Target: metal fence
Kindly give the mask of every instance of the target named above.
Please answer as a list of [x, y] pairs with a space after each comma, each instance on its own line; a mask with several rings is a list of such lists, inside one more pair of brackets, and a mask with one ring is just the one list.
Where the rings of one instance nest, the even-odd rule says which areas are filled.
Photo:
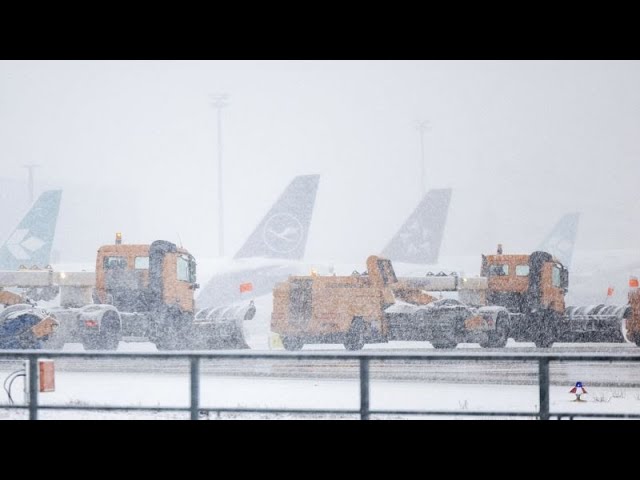
[[[258, 353], [242, 351], [236, 352], [204, 352], [136, 353], [112, 352], [78, 353], [34, 350], [26, 351], [0, 351], [0, 359], [28, 360], [28, 397], [25, 405], [0, 405], [0, 409], [28, 409], [30, 420], [37, 420], [39, 410], [139, 411], [154, 411], [190, 412], [190, 420], [198, 420], [201, 413], [240, 413], [273, 414], [358, 415], [361, 420], [367, 420], [374, 416], [455, 416], [478, 417], [525, 417], [541, 419], [610, 418], [640, 419], [640, 414], [628, 413], [600, 413], [550, 412], [550, 381], [549, 362], [603, 362], [607, 363], [640, 362], [640, 354], [604, 354], [504, 353], [430, 352], [409, 354], [397, 353], [337, 352], [333, 353], [315, 352], [296, 353], [290, 352], [272, 352]], [[462, 361], [485, 362], [490, 361], [529, 362], [538, 363], [539, 407], [538, 411], [444, 411], [422, 410], [371, 410], [370, 405], [370, 362], [375, 361], [393, 361]], [[293, 360], [316, 361], [358, 361], [359, 367], [360, 409], [296, 409], [274, 408], [207, 408], [200, 405], [201, 360], [222, 360], [230, 360]], [[96, 359], [181, 359], [189, 361], [190, 387], [190, 407], [139, 406], [128, 405], [40, 405], [38, 393], [38, 359], [65, 359], [69, 358]]]

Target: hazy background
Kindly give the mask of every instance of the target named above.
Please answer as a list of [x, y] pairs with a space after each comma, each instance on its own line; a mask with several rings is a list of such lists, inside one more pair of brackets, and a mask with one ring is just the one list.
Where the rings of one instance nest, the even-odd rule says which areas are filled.
[[217, 167], [216, 111], [211, 107], [210, 94], [230, 93], [230, 105], [223, 111], [224, 181], [227, 255], [233, 255], [294, 175], [316, 173], [322, 174], [306, 259], [361, 263], [368, 254], [380, 251], [420, 200], [420, 144], [415, 122], [429, 119], [433, 128], [424, 136], [428, 187], [454, 187], [441, 255], [479, 254], [502, 242], [506, 251], [526, 251], [536, 247], [558, 218], [567, 211], [582, 211], [577, 250], [637, 248], [639, 236], [640, 178], [640, 62], [506, 61], [115, 61], [4, 61], [0, 63], [0, 232], [3, 238], [27, 207], [27, 172], [22, 165], [37, 162], [36, 189], [64, 188], [55, 246], [61, 261], [92, 261], [99, 244], [113, 241], [115, 231], [122, 230], [125, 241], [146, 243], [159, 238], [180, 242], [199, 258], [217, 256]]

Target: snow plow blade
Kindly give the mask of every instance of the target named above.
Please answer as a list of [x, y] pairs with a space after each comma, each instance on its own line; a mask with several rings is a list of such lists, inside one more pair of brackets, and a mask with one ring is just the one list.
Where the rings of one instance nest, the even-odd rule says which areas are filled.
[[54, 332], [58, 325], [57, 320], [45, 310], [28, 304], [18, 304], [7, 308], [0, 313], [0, 349], [38, 349], [43, 347], [42, 342], [48, 339]]
[[632, 342], [628, 334], [628, 323], [632, 315], [632, 309], [630, 305], [611, 305], [600, 304], [587, 306], [570, 306], [566, 308], [563, 319], [565, 326], [564, 331], [558, 340], [574, 342], [578, 341], [587, 342], [606, 342], [619, 343]]
[[196, 315], [194, 323], [194, 344], [197, 348], [212, 349], [249, 349], [246, 339], [247, 339], [243, 322], [252, 320], [255, 317], [256, 309], [252, 300], [249, 304], [243, 305], [236, 305], [201, 309]]

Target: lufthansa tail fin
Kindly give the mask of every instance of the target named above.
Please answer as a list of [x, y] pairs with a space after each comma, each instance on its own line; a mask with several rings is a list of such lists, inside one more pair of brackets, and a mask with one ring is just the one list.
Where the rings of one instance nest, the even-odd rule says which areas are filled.
[[415, 210], [382, 252], [383, 256], [394, 261], [419, 264], [433, 264], [437, 263], [441, 244], [446, 223], [452, 189], [435, 189], [427, 192]]
[[303, 258], [305, 249], [319, 182], [320, 175], [306, 175], [295, 177], [258, 226], [234, 257], [236, 259], [252, 257], [275, 258], [297, 260]]
[[42, 193], [25, 216], [0, 249], [0, 270], [15, 270], [23, 266], [29, 268], [35, 266], [43, 268], [50, 264], [50, 255], [56, 227], [62, 192], [61, 190], [51, 190]]
[[545, 251], [551, 254], [555, 257], [566, 267], [570, 267], [579, 223], [580, 213], [570, 213], [565, 215], [561, 218], [538, 248], [538, 250]]

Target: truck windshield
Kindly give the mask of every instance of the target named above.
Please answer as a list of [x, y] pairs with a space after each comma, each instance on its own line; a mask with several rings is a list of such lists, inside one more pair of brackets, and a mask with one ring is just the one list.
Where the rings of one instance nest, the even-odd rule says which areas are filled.
[[135, 260], [135, 269], [138, 270], [148, 270], [149, 268], [149, 257], [136, 257]]
[[494, 264], [489, 266], [488, 271], [488, 275], [489, 277], [496, 276], [508, 276], [509, 274], [509, 265], [507, 264]]
[[394, 271], [390, 261], [388, 260], [378, 260], [378, 268], [382, 277], [383, 283], [385, 285], [392, 283], [396, 283], [397, 279]]
[[127, 268], [127, 261], [126, 257], [113, 256], [109, 256], [104, 258], [103, 265], [105, 270], [121, 269], [123, 270]]
[[562, 284], [561, 279], [561, 270], [559, 266], [557, 265], [553, 265], [552, 274], [552, 286], [558, 288], [560, 288]]
[[177, 278], [179, 281], [183, 281], [191, 283], [195, 283], [195, 262], [192, 257], [184, 256], [179, 256], [177, 259]]
[[195, 284], [196, 280], [196, 262], [194, 258], [190, 257], [189, 261], [190, 269], [190, 282]]

